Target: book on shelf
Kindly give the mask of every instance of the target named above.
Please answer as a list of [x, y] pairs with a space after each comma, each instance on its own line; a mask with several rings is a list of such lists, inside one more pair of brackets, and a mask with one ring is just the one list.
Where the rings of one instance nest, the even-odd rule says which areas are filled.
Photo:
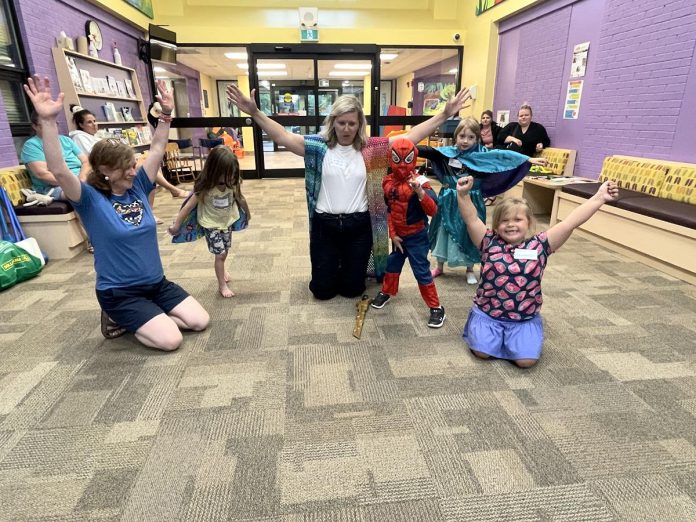
[[131, 108], [129, 107], [123, 106], [125, 107], [121, 107], [121, 112], [123, 116], [125, 122], [133, 122], [134, 120], [131, 110]]
[[127, 128], [129, 129], [124, 129], [123, 133], [127, 138], [130, 146], [139, 145], [140, 143], [137, 132], [134, 128]]
[[80, 73], [76, 65], [73, 57], [66, 56], [67, 65], [71, 79], [74, 87], [78, 92], [82, 92], [84, 89], [80, 75]]
[[92, 77], [92, 82], [95, 93], [99, 94], [110, 95], [110, 91], [108, 82], [106, 78]]
[[133, 98], [135, 98], [135, 93], [133, 85], [131, 80], [129, 79], [125, 79], [124, 81], [125, 87], [128, 97]]
[[141, 127], [142, 129], [143, 139], [143, 143], [150, 143], [152, 139], [152, 136], [150, 128], [146, 125]]
[[108, 83], [110, 94], [116, 96], [120, 93], [118, 93], [117, 83], [115, 77], [108, 75], [106, 77]]
[[117, 89], [117, 95], [120, 97], [126, 98], [127, 96], [127, 92], [125, 87], [125, 83], [122, 81], [116, 81]]
[[94, 89], [89, 71], [82, 69], [79, 70], [81, 81], [82, 79], [83, 90], [88, 93], [94, 93]]
[[106, 102], [102, 107], [104, 114], [108, 122], [114, 122], [118, 121], [117, 117], [117, 113], [114, 104], [110, 102]]

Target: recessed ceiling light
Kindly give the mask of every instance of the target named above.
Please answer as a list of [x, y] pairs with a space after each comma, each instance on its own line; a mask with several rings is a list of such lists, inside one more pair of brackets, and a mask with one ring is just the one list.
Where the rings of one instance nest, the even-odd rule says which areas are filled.
[[453, 68], [448, 71], [448, 74], [457, 74], [458, 70], [457, 68]]
[[365, 76], [370, 74], [370, 71], [330, 71], [328, 76], [339, 76], [343, 77], [354, 76]]
[[159, 73], [167, 73], [169, 72], [165, 69], [159, 66], [155, 66], [153, 69], [154, 72]]
[[381, 53], [380, 55], [380, 59], [383, 60], [392, 60], [398, 57], [398, 54], [394, 53]]
[[257, 69], [262, 70], [260, 69], [271, 70], [285, 69], [286, 67], [287, 66], [283, 63], [257, 63]]
[[245, 59], [249, 58], [246, 52], [227, 52], [223, 54], [225, 55], [225, 57], [231, 60]]
[[287, 76], [289, 72], [285, 71], [265, 70], [267, 71], [257, 71], [257, 74], [259, 77], [264, 76]]
[[372, 68], [372, 64], [368, 63], [364, 64], [356, 63], [338, 63], [334, 65], [334, 69], [361, 70], [369, 70]]
[[238, 63], [235, 65], [239, 68], [247, 70], [249, 66], [248, 65], [247, 63]]

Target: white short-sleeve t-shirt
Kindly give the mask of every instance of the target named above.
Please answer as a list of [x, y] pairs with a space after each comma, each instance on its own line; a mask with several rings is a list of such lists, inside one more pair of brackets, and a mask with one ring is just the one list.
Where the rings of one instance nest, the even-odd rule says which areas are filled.
[[321, 186], [315, 210], [319, 213], [344, 214], [368, 211], [366, 186], [367, 174], [365, 163], [361, 152], [350, 146], [337, 145], [328, 149], [323, 160]]

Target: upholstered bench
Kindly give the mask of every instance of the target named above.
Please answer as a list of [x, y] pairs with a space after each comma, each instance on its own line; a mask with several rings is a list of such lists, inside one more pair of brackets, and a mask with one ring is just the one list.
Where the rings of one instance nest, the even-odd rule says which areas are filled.
[[71, 258], [83, 251], [86, 244], [85, 237], [75, 211], [68, 202], [56, 201], [47, 206], [38, 206], [24, 207], [25, 199], [21, 192], [22, 188], [32, 188], [31, 179], [23, 166], [0, 169], [0, 184], [6, 191], [13, 205], [19, 221], [26, 236], [35, 238], [43, 252], [51, 259], [62, 259]]
[[608, 246], [690, 282], [696, 282], [696, 204], [696, 165], [624, 156], [613, 156], [605, 158], [598, 182], [565, 185], [558, 196], [558, 205], [551, 219], [552, 224], [565, 218], [571, 211], [596, 192], [600, 184], [607, 180], [614, 180], [619, 186], [619, 199], [602, 207], [594, 217], [579, 228]]

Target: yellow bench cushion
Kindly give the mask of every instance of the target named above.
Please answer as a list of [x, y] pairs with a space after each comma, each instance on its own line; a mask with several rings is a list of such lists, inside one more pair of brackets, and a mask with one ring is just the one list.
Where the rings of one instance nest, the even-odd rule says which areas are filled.
[[696, 166], [690, 167], [684, 166], [682, 167], [671, 167], [665, 177], [664, 183], [659, 193], [659, 197], [672, 200], [689, 203], [696, 205]]
[[561, 149], [547, 148], [548, 149], [543, 149], [539, 155], [547, 160], [547, 168], [551, 170], [554, 175], [562, 175], [569, 160], [570, 153], [566, 150]]
[[607, 157], [604, 161], [599, 179], [600, 182], [611, 180], [615, 181], [620, 187], [654, 196], [658, 196], [663, 185], [668, 168], [667, 166], [647, 161], [642, 161], [638, 158], [634, 159]]
[[21, 206], [25, 201], [25, 197], [19, 190], [23, 188], [32, 189], [32, 184], [30, 176], [24, 167], [11, 167], [9, 168], [0, 169], [0, 184], [6, 191], [14, 207], [15, 206]]

